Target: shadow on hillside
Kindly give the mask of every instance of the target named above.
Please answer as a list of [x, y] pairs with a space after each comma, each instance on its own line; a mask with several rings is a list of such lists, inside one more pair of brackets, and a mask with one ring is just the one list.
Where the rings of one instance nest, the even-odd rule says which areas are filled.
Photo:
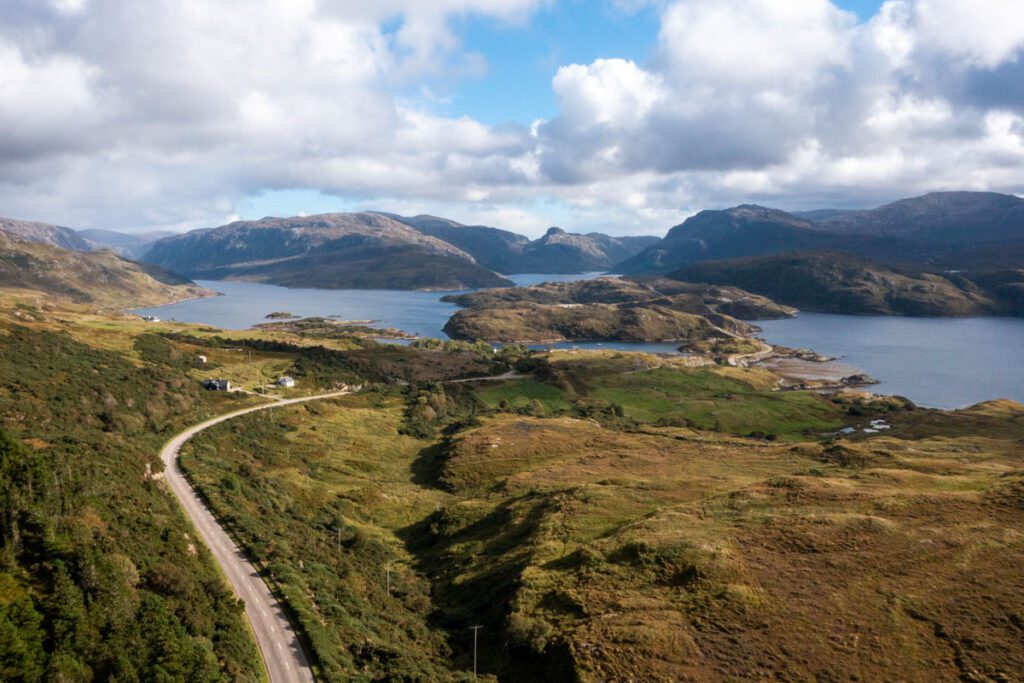
[[551, 643], [543, 653], [513, 642], [507, 627], [512, 603], [521, 585], [522, 573], [531, 563], [533, 546], [542, 530], [542, 522], [549, 507], [548, 500], [528, 495], [502, 502], [477, 520], [462, 517], [461, 505], [442, 508], [420, 521], [396, 532], [416, 561], [416, 570], [430, 581], [434, 610], [429, 619], [431, 626], [447, 631], [453, 661], [458, 668], [467, 670], [472, 668], [473, 636], [472, 626], [479, 625], [479, 672], [496, 674], [503, 681], [576, 680], [569, 652], [559, 643]]

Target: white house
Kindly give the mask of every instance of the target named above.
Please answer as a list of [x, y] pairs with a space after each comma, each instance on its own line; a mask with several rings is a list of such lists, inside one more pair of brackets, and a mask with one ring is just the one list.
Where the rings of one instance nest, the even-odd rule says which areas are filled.
[[288, 376], [283, 376], [277, 380], [277, 386], [285, 388], [290, 388], [295, 386], [295, 381], [292, 377]]

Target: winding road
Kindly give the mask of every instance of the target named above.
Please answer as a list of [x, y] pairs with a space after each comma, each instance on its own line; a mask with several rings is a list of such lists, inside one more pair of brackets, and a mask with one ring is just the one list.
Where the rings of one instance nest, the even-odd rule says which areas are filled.
[[171, 439], [160, 453], [165, 466], [165, 480], [215, 558], [236, 594], [245, 603], [245, 612], [254, 632], [271, 683], [310, 682], [314, 680], [312, 669], [295, 631], [282, 608], [252, 564], [224, 530], [187, 480], [178, 462], [179, 451], [183, 444], [200, 432], [212, 426], [249, 413], [299, 403], [334, 398], [347, 394], [351, 391], [347, 389], [342, 391], [293, 399], [279, 399], [270, 403], [239, 410], [216, 417], [189, 428]]

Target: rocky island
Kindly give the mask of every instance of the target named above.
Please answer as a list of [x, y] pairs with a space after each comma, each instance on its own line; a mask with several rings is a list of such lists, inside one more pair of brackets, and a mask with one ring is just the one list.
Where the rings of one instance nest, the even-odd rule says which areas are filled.
[[452, 316], [443, 330], [453, 338], [508, 342], [545, 343], [560, 341], [682, 341], [751, 335], [759, 329], [731, 314], [736, 313], [748, 318], [784, 317], [794, 315], [794, 309], [778, 305], [767, 299], [735, 288], [707, 287], [658, 278], [633, 281], [607, 277], [594, 280], [565, 283], [547, 283], [530, 287], [503, 288], [445, 297], [445, 301], [467, 307]]

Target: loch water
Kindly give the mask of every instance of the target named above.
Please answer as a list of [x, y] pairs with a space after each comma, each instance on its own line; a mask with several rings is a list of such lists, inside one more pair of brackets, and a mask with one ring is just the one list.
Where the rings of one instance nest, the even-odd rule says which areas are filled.
[[954, 318], [918, 318], [883, 316], [856, 316], [810, 313], [800, 313], [796, 318], [759, 322], [765, 341], [794, 348], [810, 348], [819, 353], [840, 358], [844, 364], [862, 369], [881, 383], [870, 389], [878, 393], [904, 396], [921, 405], [940, 408], [959, 408], [990, 399], [1006, 398], [1024, 402], [1024, 319], [1000, 317]]
[[[793, 319], [758, 322], [768, 342], [796, 348], [810, 348], [825, 355], [836, 356], [881, 381], [873, 390], [882, 393], [902, 395], [922, 405], [943, 408], [957, 408], [994, 398], [1008, 398], [1024, 402], [1024, 318], [915, 318], [802, 313]], [[334, 316], [348, 320], [374, 320], [374, 327], [394, 327], [422, 337], [446, 338], [441, 329], [458, 307], [440, 300], [448, 292], [294, 289], [248, 282], [200, 281], [200, 285], [219, 292], [221, 296], [186, 301], [166, 306], [137, 310], [139, 314], [230, 329], [244, 329], [265, 321], [268, 313], [282, 311], [303, 317]], [[597, 348], [670, 353], [676, 352], [678, 343], [569, 342], [553, 345], [559, 348]], [[597, 277], [598, 273], [559, 276], [530, 274], [507, 276], [516, 284], [525, 286], [546, 281], [570, 281]]]

